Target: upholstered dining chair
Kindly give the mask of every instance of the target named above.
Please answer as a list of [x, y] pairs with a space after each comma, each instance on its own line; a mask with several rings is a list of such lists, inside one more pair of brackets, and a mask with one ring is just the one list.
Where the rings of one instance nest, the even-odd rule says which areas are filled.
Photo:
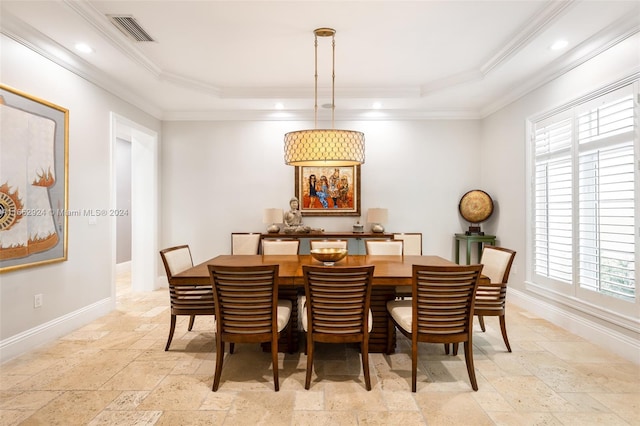
[[367, 390], [371, 390], [370, 374], [368, 357], [369, 337], [373, 321], [370, 307], [371, 289], [374, 267], [369, 265], [353, 267], [332, 267], [303, 265], [303, 270], [305, 294], [307, 303], [303, 310], [302, 325], [306, 333], [307, 368], [306, 372], [305, 389], [309, 389], [313, 370], [314, 348], [315, 342], [334, 343], [345, 343], [356, 342], [360, 344], [365, 385]]
[[179, 245], [161, 250], [160, 254], [165, 270], [169, 285], [171, 313], [170, 327], [168, 339], [164, 351], [168, 351], [173, 338], [176, 324], [177, 315], [186, 315], [190, 316], [188, 331], [192, 330], [196, 316], [201, 315], [214, 315], [214, 300], [211, 286], [197, 285], [179, 282], [175, 282], [173, 276], [193, 266], [192, 256], [188, 245]]
[[309, 241], [310, 245], [310, 249], [334, 248], [343, 249], [348, 249], [348, 240], [330, 239], [324, 239], [320, 240], [316, 239]]
[[[412, 265], [412, 300], [394, 300], [387, 302], [387, 309], [390, 315], [388, 335], [392, 335], [394, 326], [412, 341], [411, 355], [412, 361], [412, 392], [416, 392], [418, 342], [451, 344], [464, 343], [465, 360], [471, 385], [474, 391], [478, 390], [473, 361], [472, 328], [475, 297], [483, 265], [428, 266], [422, 265]], [[389, 339], [387, 352], [391, 354], [393, 342]]]
[[250, 266], [224, 266], [208, 265], [214, 294], [216, 315], [216, 366], [212, 390], [217, 391], [220, 381], [224, 357], [225, 343], [255, 343], [270, 342], [273, 368], [274, 390], [279, 391], [278, 362], [278, 340], [280, 333], [288, 326], [292, 308], [291, 300], [278, 300], [278, 265]]
[[367, 255], [403, 255], [403, 246], [404, 242], [402, 240], [382, 239], [366, 239], [365, 242], [365, 249]]
[[[392, 235], [394, 239], [403, 241], [403, 255], [408, 256], [415, 255], [422, 256], [422, 233], [396, 233]], [[397, 286], [395, 290], [396, 292], [396, 297], [403, 298], [411, 297], [411, 286]]]
[[503, 339], [508, 351], [512, 352], [507, 335], [505, 312], [505, 307], [508, 277], [509, 277], [511, 267], [515, 257], [516, 252], [507, 248], [485, 245], [481, 257], [481, 262], [484, 266], [483, 271], [483, 275], [489, 278], [489, 283], [482, 280], [479, 284], [475, 300], [474, 313], [478, 318], [481, 330], [485, 332], [484, 316], [498, 316]]
[[262, 254], [267, 255], [297, 255], [299, 250], [299, 245], [300, 243], [298, 239], [262, 239]]
[[422, 233], [396, 233], [392, 235], [394, 240], [403, 240], [403, 255], [407, 256], [412, 255], [422, 255]]
[[[384, 240], [376, 239], [365, 240], [366, 255], [404, 255], [404, 240], [400, 239], [388, 239]], [[411, 286], [396, 286], [395, 291], [397, 297], [402, 298], [411, 296]]]
[[232, 233], [231, 236], [231, 251], [232, 255], [254, 255], [258, 254], [261, 234], [257, 233]]

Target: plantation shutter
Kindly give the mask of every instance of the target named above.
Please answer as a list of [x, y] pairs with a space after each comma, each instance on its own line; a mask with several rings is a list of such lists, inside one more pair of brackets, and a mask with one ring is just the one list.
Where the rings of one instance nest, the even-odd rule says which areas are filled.
[[580, 287], [633, 301], [635, 294], [635, 207], [634, 106], [633, 94], [629, 88], [623, 88], [603, 98], [582, 106], [577, 113], [578, 175], [579, 207], [579, 235], [578, 242]]
[[534, 272], [542, 276], [570, 283], [572, 275], [572, 164], [571, 156], [572, 130], [571, 116], [555, 116], [543, 122], [537, 123], [534, 129], [535, 168], [534, 175]]

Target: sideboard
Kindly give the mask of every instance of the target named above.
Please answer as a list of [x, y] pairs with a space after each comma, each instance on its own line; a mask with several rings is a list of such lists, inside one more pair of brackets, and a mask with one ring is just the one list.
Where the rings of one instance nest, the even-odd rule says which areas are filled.
[[[395, 234], [389, 233], [380, 233], [364, 232], [360, 233], [350, 232], [312, 232], [308, 233], [262, 233], [260, 239], [292, 239], [296, 239], [300, 240], [299, 254], [308, 254], [310, 249], [310, 240], [323, 239], [343, 239], [347, 240], [349, 253], [355, 255], [362, 255], [366, 254], [365, 249], [365, 239], [393, 239]], [[260, 243], [259, 247], [263, 246]]]

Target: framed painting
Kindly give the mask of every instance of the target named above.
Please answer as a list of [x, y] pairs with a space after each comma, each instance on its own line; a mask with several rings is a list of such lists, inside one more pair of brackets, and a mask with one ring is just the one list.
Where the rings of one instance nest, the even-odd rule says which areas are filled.
[[311, 216], [360, 216], [360, 190], [361, 186], [360, 177], [360, 165], [356, 166], [333, 167], [319, 166], [305, 166], [295, 167], [295, 193], [300, 202], [300, 208], [302, 215]]
[[68, 213], [68, 133], [69, 113], [66, 109], [4, 85], [0, 85], [0, 273], [22, 268], [67, 260]]

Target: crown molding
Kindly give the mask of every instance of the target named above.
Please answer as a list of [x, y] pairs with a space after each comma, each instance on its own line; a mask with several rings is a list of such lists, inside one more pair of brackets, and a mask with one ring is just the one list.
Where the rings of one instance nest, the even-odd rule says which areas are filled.
[[[314, 122], [313, 112], [305, 111], [290, 111], [284, 110], [280, 111], [266, 110], [208, 110], [206, 111], [179, 111], [165, 112], [162, 117], [162, 121], [303, 121]], [[350, 110], [337, 113], [334, 122], [355, 121], [399, 121], [442, 120], [476, 120], [480, 118], [478, 112], [473, 110], [401, 110]]]
[[75, 54], [40, 32], [4, 10], [0, 22], [0, 33], [78, 76], [90, 82], [112, 94], [133, 105], [157, 119], [161, 118], [162, 110], [153, 104], [134, 94], [131, 90], [124, 87], [119, 83], [97, 68], [85, 61]]
[[530, 43], [535, 37], [539, 33], [568, 11], [571, 6], [575, 3], [575, 0], [569, 0], [565, 1], [549, 1], [540, 9], [538, 13], [534, 16], [523, 26], [508, 38], [509, 41], [497, 51], [484, 63], [477, 69], [482, 75], [486, 75], [501, 64], [508, 61]]
[[583, 64], [630, 37], [640, 32], [640, 19], [631, 13], [613, 23], [551, 63], [529, 80], [513, 86], [505, 91], [506, 95], [480, 109], [480, 118], [484, 118], [512, 103], [529, 93], [554, 80]]

